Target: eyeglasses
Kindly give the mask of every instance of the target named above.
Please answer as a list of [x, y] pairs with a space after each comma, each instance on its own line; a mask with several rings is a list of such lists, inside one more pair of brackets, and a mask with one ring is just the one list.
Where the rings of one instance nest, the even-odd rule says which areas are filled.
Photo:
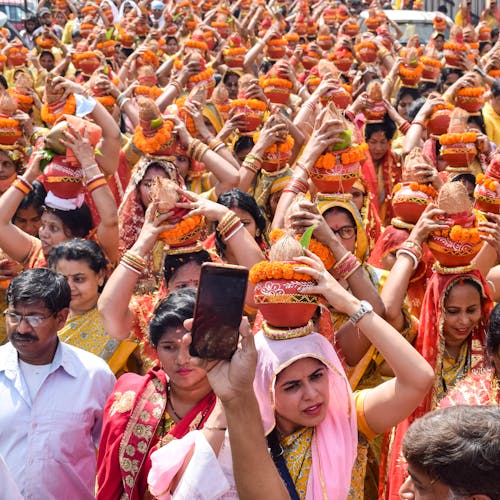
[[24, 318], [32, 328], [36, 328], [41, 325], [42, 322], [51, 317], [55, 316], [55, 313], [45, 317], [41, 315], [22, 315], [12, 311], [5, 310], [3, 313], [10, 323], [14, 325], [17, 325], [21, 323]]
[[348, 239], [352, 238], [355, 234], [356, 232], [356, 228], [352, 226], [344, 226], [336, 230], [332, 229], [332, 231], [342, 239]]

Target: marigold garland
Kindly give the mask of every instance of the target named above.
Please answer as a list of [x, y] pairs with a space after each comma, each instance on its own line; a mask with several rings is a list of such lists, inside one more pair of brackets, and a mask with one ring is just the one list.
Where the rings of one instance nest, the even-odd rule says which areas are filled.
[[67, 98], [62, 109], [58, 112], [54, 113], [50, 111], [51, 105], [46, 103], [43, 104], [41, 110], [40, 115], [42, 119], [45, 123], [49, 125], [53, 125], [61, 116], [66, 114], [70, 115], [74, 115], [76, 108], [76, 100], [74, 95], [70, 94]]
[[209, 67], [197, 74], [190, 77], [189, 80], [190, 83], [198, 83], [209, 79], [212, 78], [215, 72], [213, 68]]
[[163, 93], [163, 90], [157, 86], [156, 86], [137, 85], [134, 89], [134, 95], [145, 95], [151, 97], [154, 101], [158, 97]]
[[460, 225], [454, 225], [450, 228], [446, 228], [441, 230], [434, 231], [433, 233], [434, 235], [449, 238], [453, 241], [458, 242], [462, 242], [466, 243], [477, 244], [481, 242], [480, 233], [478, 227], [478, 217], [476, 217], [474, 221], [474, 227], [466, 228]]
[[[276, 154], [282, 155], [290, 152], [293, 148], [294, 144], [294, 140], [291, 135], [287, 135], [284, 142], [278, 142], [274, 144], [265, 150], [264, 154], [267, 155], [278, 155]], [[258, 131], [254, 133], [253, 138], [254, 144], [256, 144], [258, 140], [260, 132]]]
[[266, 103], [257, 99], [234, 99], [231, 103], [231, 107], [235, 108], [240, 107], [247, 107], [251, 109], [263, 112], [266, 111], [267, 107]]
[[288, 45], [288, 41], [286, 39], [282, 38], [275, 38], [267, 41], [266, 44], [269, 46], [284, 46]]
[[54, 47], [55, 46], [55, 42], [52, 38], [48, 38], [42, 35], [41, 35], [36, 38], [36, 44], [41, 48], [46, 49], [50, 49]]
[[159, 60], [157, 56], [153, 51], [148, 49], [149, 50], [144, 51], [138, 58], [145, 63], [150, 65], [154, 67], [155, 69], [158, 68], [159, 64]]
[[413, 79], [420, 78], [421, 75], [424, 69], [422, 64], [419, 64], [415, 67], [410, 67], [403, 65], [405, 64], [400, 64], [399, 69], [399, 73], [402, 79]]
[[496, 192], [497, 188], [499, 185], [498, 181], [495, 180], [488, 177], [485, 174], [481, 173], [476, 176], [476, 184], [482, 185], [487, 189], [491, 191]]
[[428, 66], [432, 66], [436, 68], [440, 68], [444, 65], [443, 64], [439, 59], [432, 57], [425, 56], [421, 56], [420, 58], [420, 62], [424, 65]]
[[488, 75], [494, 78], [500, 78], [500, 69], [492, 69], [488, 71]]
[[272, 77], [268, 78], [262, 77], [260, 79], [260, 84], [262, 87], [275, 86], [273, 87], [292, 89], [293, 85], [292, 82], [284, 78]]
[[477, 138], [476, 132], [466, 132], [464, 133], [452, 133], [444, 134], [440, 136], [439, 141], [441, 145], [451, 145], [465, 143], [475, 143]]
[[366, 158], [366, 153], [368, 150], [368, 145], [364, 142], [360, 144], [351, 146], [344, 152], [328, 152], [320, 156], [314, 166], [320, 168], [330, 170], [334, 168], [339, 162], [346, 165], [364, 161]]
[[15, 100], [16, 99], [19, 104], [24, 104], [29, 105], [33, 104], [33, 97], [24, 94], [14, 89], [16, 88], [9, 88], [9, 92], [12, 96]]
[[467, 51], [467, 47], [465, 44], [455, 43], [457, 42], [447, 41], [449, 42], [445, 42], [443, 46], [444, 50], [456, 51], [460, 52], [465, 51]]
[[231, 47], [233, 48], [228, 48], [223, 50], [223, 55], [227, 57], [228, 56], [234, 57], [235, 56], [239, 55], [243, 55], [246, 53], [247, 49], [244, 47]]
[[116, 102], [116, 100], [113, 96], [109, 95], [105, 95], [103, 96], [97, 96], [95, 97], [98, 102], [105, 107], [109, 109], [113, 107]]
[[73, 61], [78, 62], [82, 60], [89, 59], [97, 59], [99, 58], [96, 52], [88, 51], [86, 52], [74, 53], [72, 56]]
[[152, 154], [158, 151], [171, 140], [171, 132], [172, 132], [174, 125], [170, 120], [165, 120], [162, 126], [156, 130], [154, 136], [148, 138], [144, 135], [142, 127], [138, 125], [135, 130], [132, 140], [135, 147], [142, 152]]
[[159, 236], [162, 240], [169, 244], [176, 244], [181, 242], [182, 238], [190, 234], [198, 227], [202, 224], [203, 220], [202, 216], [198, 215], [193, 215], [185, 218], [180, 221], [176, 224], [174, 228], [165, 230], [161, 232]]
[[436, 113], [438, 111], [443, 110], [447, 110], [451, 111], [455, 108], [454, 107], [451, 103], [446, 102], [444, 103], [440, 103], [433, 106], [433, 110], [432, 113]]
[[[422, 192], [432, 198], [436, 199], [438, 195], [437, 191], [431, 185], [423, 184], [415, 182], [410, 182], [409, 186], [412, 191], [417, 191]], [[393, 194], [397, 193], [403, 186], [403, 183], [399, 183], [394, 186], [393, 190]]]
[[274, 279], [280, 279], [304, 281], [313, 281], [312, 277], [304, 273], [295, 272], [295, 267], [305, 265], [285, 262], [275, 262], [263, 261], [256, 264], [250, 269], [249, 276], [250, 281], [254, 284], [264, 281]]
[[208, 50], [208, 46], [206, 42], [192, 39], [190, 39], [186, 41], [185, 46], [190, 48], [194, 48], [202, 51], [206, 51]]
[[485, 89], [482, 87], [474, 87], [470, 88], [462, 88], [457, 91], [457, 95], [459, 96], [476, 97], [481, 97], [484, 95]]
[[377, 47], [375, 43], [370, 41], [364, 41], [355, 45], [355, 51], [358, 52], [361, 50], [366, 49], [371, 49], [376, 51], [377, 49]]

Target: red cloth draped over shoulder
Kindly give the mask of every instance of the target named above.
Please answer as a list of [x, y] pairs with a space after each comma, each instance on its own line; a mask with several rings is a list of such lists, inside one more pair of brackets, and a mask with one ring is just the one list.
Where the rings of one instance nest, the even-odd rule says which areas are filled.
[[[122, 495], [131, 500], [142, 500], [147, 490], [147, 478], [151, 465], [150, 455], [159, 442], [158, 428], [164, 416], [167, 400], [167, 378], [164, 371], [156, 367], [143, 376], [128, 373], [119, 378], [105, 408], [103, 427], [97, 461], [97, 500], [121, 499]], [[197, 427], [202, 427], [215, 405], [215, 395], [211, 391], [180, 421], [168, 433], [174, 438], [180, 438], [190, 431], [190, 426], [201, 412], [201, 417]]]
[[[475, 270], [466, 273], [456, 274], [442, 274], [434, 273], [429, 281], [423, 303], [418, 332], [414, 347], [431, 365], [435, 373], [435, 381], [433, 386], [416, 410], [404, 421], [396, 427], [389, 457], [385, 457], [382, 461], [387, 465], [388, 458], [388, 469], [382, 464], [380, 487], [386, 489], [380, 498], [399, 500], [399, 489], [405, 480], [407, 473], [402, 454], [402, 442], [408, 428], [412, 422], [434, 409], [438, 406], [437, 394], [439, 384], [441, 384], [441, 368], [444, 349], [444, 338], [442, 332], [444, 313], [444, 303], [446, 295], [453, 285], [464, 280], [473, 280], [482, 290], [482, 313], [478, 324], [467, 340], [469, 346], [470, 360], [469, 373], [480, 371], [484, 369], [488, 362], [484, 350], [486, 340], [485, 336], [486, 328], [493, 304], [487, 284], [479, 271]], [[386, 478], [382, 477], [387, 473]]]

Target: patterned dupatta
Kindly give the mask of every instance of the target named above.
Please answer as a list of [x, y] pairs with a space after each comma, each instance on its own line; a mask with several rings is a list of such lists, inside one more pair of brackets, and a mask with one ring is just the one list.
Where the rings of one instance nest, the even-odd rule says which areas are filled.
[[[103, 428], [98, 457], [97, 482], [97, 491], [96, 498], [100, 500], [119, 499], [142, 500], [147, 490], [147, 476], [151, 467], [150, 456], [159, 443], [158, 429], [164, 417], [167, 401], [167, 379], [164, 371], [156, 367], [143, 376], [130, 373], [122, 376], [116, 383], [113, 395], [109, 398], [105, 410]], [[163, 438], [163, 444], [172, 439], [179, 439], [193, 429], [201, 428], [215, 405], [215, 395], [211, 392], [199, 401], [184, 418], [172, 427], [168, 433], [171, 437], [167, 439]]]
[[377, 208], [381, 223], [385, 226], [389, 225], [391, 220], [394, 216], [394, 214], [391, 203], [393, 188], [401, 179], [402, 174], [399, 162], [397, 157], [390, 148], [384, 157], [383, 157], [377, 170], [374, 163], [369, 153], [366, 161], [362, 164], [361, 171], [363, 180], [367, 186], [369, 195], [374, 202]]
[[[488, 287], [481, 274], [474, 270], [463, 274], [444, 274], [434, 273], [428, 283], [427, 289], [423, 304], [418, 333], [415, 343], [415, 348], [430, 364], [433, 368], [435, 373], [435, 380], [432, 388], [418, 407], [407, 419], [397, 426], [392, 444], [389, 460], [387, 470], [381, 466], [381, 488], [386, 487], [382, 497], [388, 499], [399, 499], [399, 489], [406, 477], [406, 468], [401, 454], [403, 438], [408, 428], [413, 421], [436, 408], [438, 404], [439, 387], [442, 383], [442, 364], [445, 342], [443, 334], [444, 312], [444, 302], [447, 294], [453, 286], [465, 279], [474, 281], [480, 288], [482, 292], [482, 312], [480, 320], [477, 326], [470, 335], [468, 340], [470, 363], [468, 367], [470, 374], [481, 370], [488, 364], [483, 347], [485, 343], [485, 330], [493, 305]], [[387, 471], [387, 478], [382, 477]]]

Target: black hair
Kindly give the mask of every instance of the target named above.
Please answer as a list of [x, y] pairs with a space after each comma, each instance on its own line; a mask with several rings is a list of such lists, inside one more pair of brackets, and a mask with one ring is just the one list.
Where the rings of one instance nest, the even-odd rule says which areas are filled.
[[425, 103], [427, 99], [422, 97], [412, 102], [408, 110], [408, 121], [413, 121], [417, 115], [421, 108]]
[[92, 270], [96, 273], [106, 269], [107, 263], [106, 258], [100, 246], [94, 240], [76, 239], [71, 239], [52, 247], [47, 258], [48, 265], [51, 269], [55, 269], [59, 260], [66, 259], [64, 260], [85, 261]]
[[401, 87], [398, 91], [396, 96], [395, 101], [394, 107], [397, 108], [401, 99], [407, 95], [411, 96], [414, 100], [415, 100], [421, 97], [421, 93], [420, 93], [419, 89], [415, 88], [405, 87]]
[[492, 311], [491, 315], [490, 315], [488, 327], [486, 333], [486, 346], [488, 350], [493, 353], [497, 353], [500, 346], [500, 304], [497, 304]]
[[0, 74], [0, 86], [4, 88], [3, 89], [7, 90], [9, 88], [8, 83], [4, 75], [2, 74]]
[[382, 122], [378, 123], [368, 123], [365, 127], [365, 140], [368, 141], [373, 134], [377, 132], [383, 132], [387, 140], [392, 140], [397, 128], [395, 122], [386, 114]]
[[438, 481], [448, 487], [452, 496], [468, 497], [474, 495], [484, 495], [492, 500], [500, 500], [500, 476], [498, 472], [500, 465], [500, 406], [473, 406], [459, 405], [433, 411], [416, 420], [409, 428], [403, 440], [403, 455], [410, 466], [416, 467], [428, 476], [430, 481]]
[[52, 208], [45, 206], [44, 210], [57, 216], [68, 230], [71, 234], [71, 237], [80, 238], [85, 238], [94, 227], [90, 208], [84, 202], [81, 207], [73, 210], [64, 210]]
[[439, 86], [437, 81], [420, 81], [418, 85], [418, 89], [421, 95], [427, 92], [437, 90]]
[[322, 215], [324, 217], [329, 214], [335, 214], [340, 213], [347, 216], [352, 224], [354, 228], [358, 229], [357, 228], [357, 226], [356, 221], [352, 213], [347, 209], [343, 207], [339, 206], [333, 206], [325, 211]]
[[467, 119], [467, 123], [473, 123], [477, 125], [483, 134], [486, 134], [486, 128], [484, 120], [482, 114], [474, 115], [470, 114]]
[[182, 327], [185, 320], [193, 318], [196, 298], [196, 290], [191, 287], [171, 291], [158, 305], [155, 309], [151, 320], [149, 324], [149, 340], [152, 346], [157, 348], [158, 344], [166, 330], [165, 329]]
[[30, 303], [41, 301], [52, 313], [56, 313], [66, 308], [68, 308], [71, 300], [71, 290], [66, 278], [62, 275], [52, 270], [45, 268], [34, 268], [22, 272], [11, 281], [7, 289], [6, 298], [9, 306], [15, 306], [21, 302]]
[[[266, 227], [266, 220], [255, 199], [249, 194], [236, 188], [235, 188], [221, 194], [216, 202], [228, 208], [239, 208], [249, 213], [254, 220], [257, 228], [260, 231], [261, 239]], [[226, 246], [217, 230], [216, 232], [215, 243], [217, 251], [220, 256], [224, 256], [226, 247]]]
[[254, 144], [253, 138], [250, 136], [240, 136], [235, 142], [233, 147], [233, 151], [235, 154], [241, 150], [251, 148], [249, 149], [253, 148]]
[[47, 50], [42, 50], [39, 55], [39, 58], [45, 55], [47, 55], [51, 57], [53, 61], [55, 61], [55, 57], [53, 53], [51, 51]]
[[164, 278], [167, 286], [170, 281], [178, 270], [182, 267], [192, 262], [201, 266], [205, 262], [211, 262], [210, 254], [205, 249], [197, 252], [191, 252], [180, 254], [166, 255], [164, 262]]
[[24, 210], [33, 207], [40, 216], [43, 211], [45, 198], [46, 196], [46, 191], [42, 183], [37, 180], [32, 182], [33, 190], [23, 197], [17, 209], [13, 219], [16, 217], [18, 210]]
[[498, 78], [497, 77], [491, 87], [491, 92], [494, 98], [500, 95], [500, 79]]
[[463, 71], [455, 68], [453, 68], [446, 67], [442, 69], [441, 74], [439, 88], [441, 92], [444, 90], [443, 87], [447, 79], [450, 74], [455, 74], [460, 78], [464, 73]]

